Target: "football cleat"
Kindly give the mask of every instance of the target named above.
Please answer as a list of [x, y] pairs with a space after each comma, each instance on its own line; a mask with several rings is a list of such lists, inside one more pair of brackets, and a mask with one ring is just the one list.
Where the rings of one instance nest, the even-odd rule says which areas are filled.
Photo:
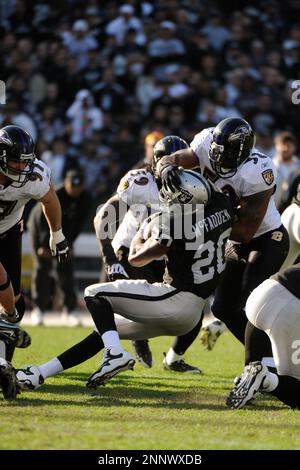
[[90, 376], [87, 381], [87, 387], [91, 388], [95, 388], [100, 385], [104, 385], [113, 377], [121, 372], [129, 369], [133, 370], [135, 362], [133, 358], [128, 352], [124, 351], [114, 348], [106, 348], [104, 351], [102, 363], [100, 367], [92, 374]]
[[132, 343], [134, 350], [136, 358], [141, 365], [146, 368], [151, 368], [152, 366], [152, 354], [150, 349], [148, 340], [135, 340], [137, 341], [132, 341]]
[[226, 326], [222, 321], [218, 320], [215, 320], [201, 328], [199, 338], [204, 348], [204, 349], [209, 351], [212, 350], [217, 340], [222, 333], [226, 330]]
[[235, 387], [233, 388], [228, 397], [226, 403], [229, 408], [234, 409], [242, 408], [245, 404], [257, 396], [260, 391], [263, 391], [264, 382], [268, 375], [268, 369], [261, 362], [257, 361], [253, 362], [246, 366], [242, 375], [237, 377], [240, 379]]
[[11, 363], [0, 357], [0, 385], [4, 398], [8, 400], [15, 399], [18, 393], [19, 393], [19, 389], [16, 378], [16, 374], [14, 369]]
[[175, 361], [170, 364], [167, 363], [166, 358], [166, 354], [164, 353], [165, 357], [163, 361], [163, 367], [165, 370], [179, 372], [184, 373], [201, 374], [202, 370], [198, 367], [192, 366], [186, 363], [183, 358], [177, 361]]
[[35, 390], [41, 387], [41, 386], [44, 382], [44, 378], [40, 372], [40, 371], [38, 366], [33, 365], [31, 366], [24, 366], [24, 368], [20, 369], [17, 370], [16, 375], [17, 381], [20, 388], [20, 389], [25, 390]]
[[20, 328], [17, 324], [10, 322], [3, 318], [0, 318], [0, 338], [6, 343], [18, 348], [24, 348], [28, 347], [31, 343], [31, 339], [29, 334], [24, 330]]

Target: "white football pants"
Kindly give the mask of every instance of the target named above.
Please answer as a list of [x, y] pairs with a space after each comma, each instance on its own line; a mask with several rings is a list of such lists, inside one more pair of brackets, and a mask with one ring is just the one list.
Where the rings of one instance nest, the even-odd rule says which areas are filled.
[[89, 286], [85, 289], [84, 296], [101, 296], [109, 301], [115, 314], [116, 325], [121, 339], [129, 339], [133, 340], [144, 339], [159, 336], [180, 336], [187, 333], [194, 328], [201, 318], [205, 300], [192, 293], [178, 290], [168, 284], [158, 283], [151, 284], [144, 280], [119, 280], [114, 282], [93, 284]]

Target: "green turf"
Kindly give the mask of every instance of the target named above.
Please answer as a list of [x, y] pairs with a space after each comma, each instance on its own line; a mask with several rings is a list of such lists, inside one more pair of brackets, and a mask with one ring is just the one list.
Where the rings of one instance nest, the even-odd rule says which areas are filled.
[[[134, 372], [126, 372], [114, 378], [110, 383], [93, 393], [85, 389], [86, 376], [97, 367], [100, 358], [95, 358], [80, 366], [50, 379], [39, 391], [23, 393], [15, 402], [7, 403], [0, 397], [0, 449], [182, 449], [300, 449], [300, 413], [289, 409], [274, 398], [265, 396], [243, 410], [232, 411], [227, 409], [224, 403], [234, 377], [241, 369], [243, 349], [229, 334], [223, 334], [212, 352], [204, 352], [198, 339], [186, 354], [187, 361], [204, 369], [202, 377], [162, 371], [162, 353], [170, 343], [171, 338], [160, 338], [151, 341], [155, 364], [153, 368], [147, 370], [136, 364]], [[29, 328], [33, 341], [32, 346], [26, 350], [18, 350], [13, 361], [16, 367], [28, 363], [41, 363], [56, 355], [88, 333], [88, 329], [46, 328]], [[132, 350], [129, 343], [127, 349]]]

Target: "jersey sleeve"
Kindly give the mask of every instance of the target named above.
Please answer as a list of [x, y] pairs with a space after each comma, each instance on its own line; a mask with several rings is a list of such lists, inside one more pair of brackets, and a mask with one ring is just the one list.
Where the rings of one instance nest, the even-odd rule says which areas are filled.
[[150, 221], [151, 227], [151, 235], [160, 245], [168, 247], [172, 246], [173, 240], [173, 230], [174, 220], [169, 213], [160, 213], [155, 215], [155, 217]]
[[121, 179], [117, 189], [117, 193], [120, 199], [124, 202], [129, 206], [136, 204], [145, 204], [149, 203], [148, 198], [150, 179], [150, 175], [147, 171], [139, 170], [131, 170]]
[[272, 161], [268, 156], [261, 154], [256, 153], [252, 153], [247, 162], [243, 166], [241, 170], [240, 177], [239, 188], [241, 197], [245, 197], [262, 192], [275, 187], [276, 183], [276, 178], [277, 174], [276, 169]]
[[208, 128], [203, 130], [199, 133], [195, 135], [190, 145], [191, 148], [198, 158], [200, 167], [207, 163], [209, 149], [212, 138], [212, 136], [214, 128]]
[[34, 167], [32, 175], [30, 179], [26, 184], [26, 193], [32, 198], [37, 200], [42, 198], [50, 189], [50, 185], [51, 171], [43, 161], [35, 159], [34, 163]]

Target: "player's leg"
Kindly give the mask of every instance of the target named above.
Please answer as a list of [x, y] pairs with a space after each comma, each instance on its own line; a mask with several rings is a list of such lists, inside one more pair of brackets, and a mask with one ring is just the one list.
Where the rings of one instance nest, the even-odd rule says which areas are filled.
[[[25, 312], [25, 302], [21, 292], [21, 271], [22, 249], [22, 223], [20, 222], [7, 232], [1, 241], [1, 261], [10, 279], [14, 291], [15, 301], [15, 305], [18, 315], [18, 320], [21, 321]], [[12, 359], [15, 347], [12, 343], [11, 345], [6, 345], [6, 357], [10, 362]]]
[[185, 353], [194, 341], [198, 335], [200, 331], [202, 323], [202, 316], [201, 318], [195, 327], [189, 332], [184, 335], [176, 337], [171, 347], [165, 356], [163, 364], [165, 370], [169, 370], [177, 372], [189, 373], [193, 373], [198, 374], [202, 372], [198, 367], [186, 363], [183, 357]]
[[93, 357], [103, 349], [103, 342], [98, 332], [94, 331], [91, 334], [62, 353], [43, 364], [39, 365], [33, 365], [25, 366], [17, 371], [17, 379], [22, 389], [33, 390], [39, 388], [44, 382], [48, 378], [78, 365]]
[[292, 265], [300, 253], [300, 207], [296, 204], [291, 204], [283, 213], [281, 217], [282, 223], [288, 232], [290, 239], [290, 246], [288, 254], [281, 268], [281, 270]]
[[265, 331], [271, 339], [275, 362], [278, 374], [271, 373], [260, 361], [253, 362], [246, 366], [239, 382], [230, 393], [227, 403], [230, 408], [241, 408], [260, 391], [271, 393], [289, 406], [294, 407], [300, 407], [300, 371], [298, 358], [299, 352], [300, 310], [300, 300], [294, 296], [277, 281], [268, 278], [250, 296], [247, 302], [246, 309], [247, 317], [256, 327]]
[[[253, 248], [249, 255], [248, 261], [243, 278], [243, 304], [245, 304], [251, 292], [265, 280], [274, 274], [279, 271], [287, 255], [289, 248], [289, 238], [285, 228], [282, 225], [278, 230], [265, 234], [252, 242]], [[245, 364], [256, 361], [262, 361], [267, 365], [272, 365], [272, 348], [268, 337], [265, 332], [258, 329], [252, 324], [248, 322], [246, 327], [245, 336], [246, 347]]]
[[[129, 250], [124, 247], [121, 248], [122, 256], [121, 262], [125, 269], [130, 279], [136, 280], [139, 279], [146, 279], [149, 283], [153, 283], [162, 281], [162, 262], [155, 261], [146, 265], [142, 267], [137, 268], [133, 266], [128, 262], [128, 258]], [[132, 340], [132, 344], [136, 358], [141, 365], [146, 368], [151, 368], [153, 363], [152, 353], [147, 339], [141, 339], [133, 341]]]
[[244, 343], [244, 338], [247, 321], [245, 314], [241, 314], [241, 306], [242, 284], [243, 276], [246, 265], [246, 261], [245, 258], [247, 254], [243, 257], [237, 251], [238, 248], [234, 245], [230, 244], [227, 250], [226, 266], [215, 293], [215, 297], [212, 306], [212, 312], [216, 318], [224, 322], [233, 335], [242, 343]]
[[203, 308], [204, 301], [191, 293], [179, 291], [168, 285], [158, 283], [150, 284], [145, 281], [119, 281], [112, 283], [91, 285], [85, 291], [85, 297], [86, 303], [105, 346], [105, 353], [103, 361], [99, 369], [89, 379], [89, 385], [98, 385], [108, 380], [116, 373], [132, 366], [132, 359], [128, 353], [122, 351], [113, 312], [119, 313], [128, 320], [142, 324], [147, 337], [165, 335], [184, 334], [194, 327], [201, 317], [194, 312]]

